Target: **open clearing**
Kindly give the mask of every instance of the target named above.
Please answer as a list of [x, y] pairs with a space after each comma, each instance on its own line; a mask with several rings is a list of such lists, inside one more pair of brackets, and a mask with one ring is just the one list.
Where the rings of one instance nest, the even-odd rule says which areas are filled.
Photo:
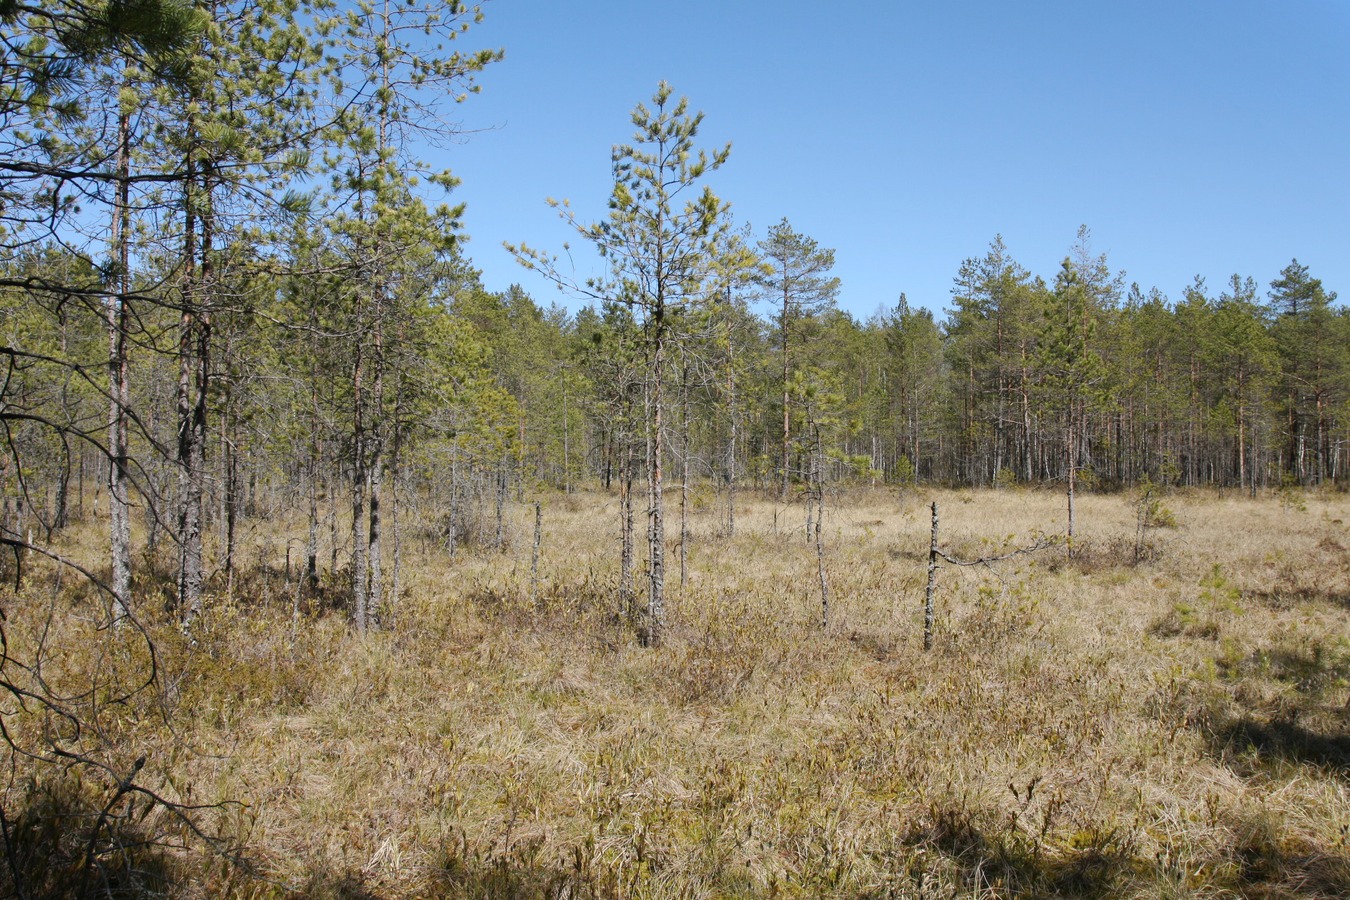
[[[1246, 498], [1184, 493], [1163, 498], [1176, 524], [1148, 531], [1143, 562], [1135, 563], [1136, 508], [1125, 495], [1080, 496], [1080, 555], [1067, 561], [1062, 545], [985, 567], [939, 570], [936, 646], [921, 651], [930, 501], [940, 503], [943, 549], [962, 558], [996, 555], [1063, 528], [1063, 496], [1046, 492], [914, 491], [831, 497], [824, 533], [834, 621], [822, 632], [815, 551], [803, 538], [804, 507], [744, 499], [733, 539], [720, 534], [719, 497], [695, 497], [687, 581], [681, 587], [677, 548], [669, 554], [670, 629], [661, 647], [643, 648], [617, 613], [617, 500], [604, 494], [546, 495], [538, 585], [530, 577], [533, 506], [514, 506], [506, 551], [461, 551], [453, 558], [408, 527], [401, 600], [385, 613], [386, 630], [363, 639], [350, 632], [343, 614], [307, 597], [296, 611], [278, 531], [251, 552], [265, 566], [238, 581], [232, 602], [214, 599], [190, 648], [168, 622], [150, 625], [159, 649], [160, 686], [105, 722], [98, 746], [114, 759], [148, 758], [139, 780], [167, 796], [243, 802], [224, 811], [225, 831], [244, 846], [255, 872], [221, 866], [203, 851], [158, 850], [156, 866], [197, 880], [202, 893], [250, 896], [686, 897], [690, 896], [1005, 897], [1029, 896], [1332, 897], [1350, 895], [1350, 716], [1350, 533], [1350, 495], [1336, 493]], [[21, 658], [41, 636], [70, 682], [119, 666], [118, 635], [92, 635], [67, 577], [58, 592], [40, 577], [6, 601], [11, 652]], [[24, 825], [57, 791], [17, 777], [7, 789]]]

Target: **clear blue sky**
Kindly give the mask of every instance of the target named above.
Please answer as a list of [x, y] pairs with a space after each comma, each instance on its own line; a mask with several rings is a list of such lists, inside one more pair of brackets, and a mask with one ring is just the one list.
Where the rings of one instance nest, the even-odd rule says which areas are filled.
[[1350, 3], [1345, 0], [1061, 2], [818, 2], [590, 0], [490, 0], [466, 44], [504, 48], [507, 58], [481, 73], [482, 92], [451, 111], [469, 133], [435, 158], [464, 180], [454, 197], [467, 202], [468, 255], [494, 291], [518, 281], [541, 304], [579, 305], [515, 263], [501, 245], [504, 240], [558, 252], [570, 238], [579, 277], [600, 271], [544, 200], [566, 198], [585, 221], [603, 218], [611, 185], [610, 147], [631, 139], [630, 110], [664, 79], [706, 115], [701, 136], [706, 147], [733, 142], [731, 159], [710, 183], [759, 237], [781, 218], [836, 252], [841, 306], [863, 319], [901, 294], [942, 314], [961, 260], [981, 255], [1000, 232], [1015, 260], [1050, 279], [1084, 223], [1092, 229], [1092, 246], [1132, 280], [1176, 298], [1198, 273], [1216, 297], [1232, 273], [1255, 277], [1263, 289], [1293, 257], [1350, 301]]

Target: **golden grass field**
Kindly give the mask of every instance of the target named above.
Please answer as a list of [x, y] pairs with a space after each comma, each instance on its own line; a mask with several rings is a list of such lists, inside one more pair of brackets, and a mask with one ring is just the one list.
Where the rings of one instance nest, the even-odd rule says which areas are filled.
[[[453, 558], [408, 532], [401, 598], [385, 610], [386, 630], [361, 639], [340, 612], [306, 597], [297, 616], [280, 561], [285, 537], [260, 526], [249, 558], [266, 564], [210, 606], [189, 645], [145, 590], [145, 617], [158, 648], [158, 681], [126, 704], [108, 703], [109, 686], [143, 671], [145, 652], [126, 630], [98, 630], [97, 603], [78, 579], [30, 566], [29, 581], [3, 599], [11, 657], [44, 660], [48, 684], [74, 688], [100, 678], [103, 699], [86, 707], [98, 727], [64, 739], [127, 772], [145, 754], [136, 782], [172, 800], [233, 803], [193, 819], [242, 853], [245, 865], [228, 865], [173, 817], [128, 794], [109, 809], [106, 834], [161, 846], [98, 849], [109, 883], [174, 896], [319, 897], [1350, 897], [1350, 494], [1165, 496], [1176, 525], [1148, 532], [1146, 559], [1135, 564], [1136, 508], [1124, 494], [1079, 497], [1079, 556], [1066, 561], [1063, 545], [989, 566], [939, 570], [936, 646], [920, 649], [931, 500], [940, 503], [943, 548], [960, 557], [996, 555], [1063, 528], [1064, 496], [1041, 491], [861, 491], [830, 498], [824, 529], [833, 621], [822, 631], [815, 554], [802, 535], [804, 507], [745, 498], [733, 539], [721, 535], [719, 500], [708, 490], [696, 497], [686, 585], [671, 543], [667, 639], [648, 649], [617, 615], [617, 500], [601, 494], [545, 495], [538, 591], [531, 601], [532, 505], [514, 506], [506, 552], [462, 551]], [[17, 858], [35, 867], [23, 876], [58, 891], [86, 866], [90, 820], [61, 819], [62, 808], [111, 800], [116, 782], [91, 770], [78, 779], [12, 754], [4, 804]], [[22, 747], [38, 747], [42, 717], [7, 704], [5, 724]]]

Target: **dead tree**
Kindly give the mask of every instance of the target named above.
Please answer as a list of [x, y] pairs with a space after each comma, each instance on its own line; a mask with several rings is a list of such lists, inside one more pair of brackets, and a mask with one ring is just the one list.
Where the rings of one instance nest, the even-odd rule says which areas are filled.
[[941, 549], [938, 543], [939, 519], [937, 502], [932, 502], [931, 507], [931, 531], [928, 564], [928, 575], [925, 595], [923, 647], [925, 651], [931, 650], [933, 641], [935, 612], [936, 580], [939, 559], [952, 566], [965, 567], [983, 565], [992, 569], [991, 564], [1018, 556], [1030, 554], [1054, 546], [1056, 542], [1053, 538], [1039, 537], [1030, 545], [998, 556], [982, 557], [968, 561], [955, 558]]

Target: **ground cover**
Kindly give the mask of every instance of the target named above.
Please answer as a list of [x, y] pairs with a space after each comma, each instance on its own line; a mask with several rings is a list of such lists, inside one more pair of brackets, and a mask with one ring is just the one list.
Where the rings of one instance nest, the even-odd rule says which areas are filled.
[[[642, 647], [617, 606], [617, 500], [604, 494], [545, 495], [537, 582], [531, 575], [533, 506], [514, 506], [504, 552], [461, 550], [451, 559], [430, 529], [406, 528], [401, 597], [384, 612], [385, 630], [360, 639], [330, 593], [298, 595], [284, 563], [286, 528], [261, 524], [231, 600], [218, 592], [189, 640], [161, 613], [151, 575], [141, 583], [145, 623], [157, 651], [154, 686], [123, 705], [101, 698], [94, 727], [67, 741], [126, 773], [162, 797], [210, 806], [191, 819], [217, 840], [214, 850], [181, 819], [81, 768], [62, 775], [13, 753], [5, 797], [8, 839], [31, 884], [81, 884], [97, 841], [97, 860], [129, 890], [236, 896], [725, 897], [1336, 897], [1350, 894], [1350, 622], [1350, 495], [1165, 495], [1160, 526], [1140, 533], [1136, 497], [1081, 495], [1076, 557], [1060, 546], [986, 566], [939, 570], [935, 648], [921, 649], [931, 501], [940, 504], [943, 548], [958, 557], [995, 556], [1062, 528], [1063, 496], [1043, 491], [859, 491], [829, 498], [824, 529], [833, 621], [822, 630], [815, 550], [804, 533], [805, 506], [746, 498], [727, 537], [715, 495], [695, 493], [686, 583], [670, 582], [670, 627], [660, 647]], [[86, 585], [36, 564], [4, 600], [11, 659], [44, 658], [43, 679], [66, 692], [143, 672], [147, 651], [123, 629], [101, 629]], [[41, 747], [54, 719], [9, 705], [4, 723], [22, 747]], [[83, 803], [108, 810], [102, 823], [60, 814]]]

